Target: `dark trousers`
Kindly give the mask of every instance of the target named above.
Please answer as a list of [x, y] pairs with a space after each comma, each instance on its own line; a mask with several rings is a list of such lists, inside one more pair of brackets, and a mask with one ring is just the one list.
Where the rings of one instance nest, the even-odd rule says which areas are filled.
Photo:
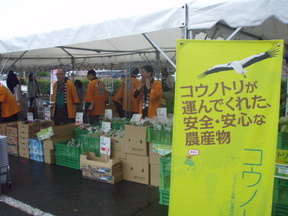
[[89, 120], [89, 124], [92, 125], [99, 125], [100, 123], [99, 124], [100, 118], [99, 120], [100, 115], [90, 115], [88, 116]]
[[68, 118], [68, 115], [67, 108], [57, 108], [56, 106], [55, 110], [54, 119], [53, 117], [55, 127], [56, 126], [63, 125], [71, 123], [75, 123], [75, 118]]
[[6, 122], [11, 122], [19, 120], [18, 119], [18, 113], [17, 113], [13, 115], [8, 117], [2, 117], [2, 121], [3, 123]]
[[35, 97], [29, 97], [29, 106], [32, 107], [33, 105], [33, 103], [35, 99]]

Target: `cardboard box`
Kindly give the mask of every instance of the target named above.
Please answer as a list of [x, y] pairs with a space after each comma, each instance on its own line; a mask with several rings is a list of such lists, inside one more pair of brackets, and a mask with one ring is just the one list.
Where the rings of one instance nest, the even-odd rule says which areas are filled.
[[26, 138], [30, 139], [28, 138], [36, 138], [37, 136], [36, 132], [37, 134], [37, 132], [32, 130], [28, 131], [29, 130], [25, 131], [21, 130], [20, 132], [18, 129], [18, 136], [22, 138], [22, 139]]
[[161, 177], [160, 179], [161, 165], [150, 164], [150, 185], [151, 185], [155, 186], [160, 187]]
[[7, 150], [10, 155], [17, 156], [19, 155], [18, 149], [18, 145], [15, 145], [7, 144]]
[[114, 184], [118, 182], [123, 180], [123, 173], [121, 172], [113, 176], [110, 176], [97, 173], [93, 172], [86, 171], [82, 170], [82, 174], [83, 178], [91, 179], [94, 180], [107, 183]]
[[25, 124], [22, 122], [18, 122], [18, 131], [26, 132], [33, 131], [39, 132], [40, 130], [40, 123], [38, 122], [34, 122], [26, 124]]
[[135, 155], [131, 154], [127, 154], [127, 158], [126, 171], [125, 169], [127, 179], [126, 180], [139, 183], [145, 184], [149, 184], [150, 175], [149, 172], [149, 157], [147, 156]]
[[28, 147], [28, 149], [24, 148], [20, 148], [19, 146], [19, 156], [21, 157], [28, 158], [29, 160], [30, 156], [30, 151]]
[[125, 152], [130, 154], [134, 154], [146, 156], [148, 155], [148, 146], [147, 142], [146, 133], [147, 127], [143, 127], [130, 125], [125, 125], [125, 141], [126, 147]]
[[11, 136], [7, 136], [7, 143], [13, 145], [18, 145], [18, 137]]
[[117, 158], [121, 160], [122, 159], [126, 159], [125, 144], [125, 138], [121, 138], [111, 137], [111, 157], [113, 158]]
[[45, 163], [50, 164], [56, 164], [56, 151], [54, 150], [48, 149], [44, 149], [44, 157]]
[[43, 145], [44, 149], [51, 149], [51, 150], [55, 149], [55, 143], [61, 141], [71, 140], [71, 139], [75, 137], [73, 136], [63, 136], [65, 137], [60, 137], [56, 138], [43, 140]]
[[6, 135], [6, 125], [7, 124], [4, 123], [0, 124], [0, 135]]
[[11, 136], [18, 137], [18, 124], [16, 123], [12, 124], [7, 124], [6, 127], [6, 134], [7, 136]]
[[53, 129], [54, 135], [51, 137], [46, 139], [48, 140], [51, 139], [49, 140], [53, 139], [66, 136], [75, 136], [75, 133], [74, 128], [75, 128], [78, 126], [74, 124], [76, 123], [70, 123], [72, 124], [68, 124], [59, 126], [52, 126], [52, 131]]
[[44, 129], [50, 127], [50, 126], [54, 126], [54, 122], [53, 121], [49, 121], [45, 120], [46, 121], [41, 121], [40, 124], [40, 129]]
[[93, 172], [105, 175], [112, 176], [113, 176], [121, 172], [122, 172], [122, 168], [121, 161], [117, 159], [110, 159], [109, 156], [101, 155], [101, 157], [96, 157], [94, 153], [93, 152], [89, 152], [80, 155], [80, 169], [86, 171]]
[[22, 139], [21, 138], [18, 140], [18, 144], [19, 148], [23, 148], [27, 149], [28, 148], [29, 150], [29, 139], [28, 138]]
[[127, 180], [127, 159], [121, 159], [122, 167], [123, 175], [123, 179], [126, 180]]

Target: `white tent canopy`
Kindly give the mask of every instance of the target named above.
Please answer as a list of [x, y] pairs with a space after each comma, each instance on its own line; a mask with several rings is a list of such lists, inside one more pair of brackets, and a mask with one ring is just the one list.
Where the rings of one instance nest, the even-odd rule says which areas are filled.
[[[82, 24], [79, 20], [75, 27], [70, 22], [66, 28], [62, 26], [56, 30], [47, 29], [47, 31], [33, 29], [33, 33], [18, 34], [13, 36], [9, 35], [0, 36], [0, 70], [4, 71], [12, 67], [21, 70], [30, 70], [54, 68], [59, 65], [72, 69], [72, 65], [77, 69], [83, 68], [87, 69], [100, 67], [104, 65], [108, 67], [116, 66], [121, 69], [127, 68], [127, 63], [134, 64], [141, 62], [153, 64], [169, 64], [167, 56], [175, 63], [175, 55], [176, 39], [183, 38], [183, 29], [193, 31], [194, 35], [203, 32], [210, 38], [227, 37], [238, 27], [243, 27], [233, 39], [284, 39], [286, 44], [288, 43], [288, 13], [284, 10], [288, 9], [288, 0], [195, 0], [187, 3], [187, 11], [183, 4], [165, 4], [165, 8], [155, 10], [149, 13], [136, 14], [132, 16], [125, 16], [118, 14], [118, 18], [109, 19], [98, 21], [90, 20], [89, 24], [85, 19]], [[2, 28], [2, 32], [9, 32], [9, 29]], [[156, 57], [159, 50], [164, 52]], [[131, 4], [129, 9], [133, 11]]]

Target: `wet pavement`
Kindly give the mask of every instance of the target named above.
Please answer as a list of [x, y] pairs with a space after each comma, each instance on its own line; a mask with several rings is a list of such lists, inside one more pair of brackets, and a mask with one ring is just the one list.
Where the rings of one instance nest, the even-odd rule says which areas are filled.
[[[0, 198], [0, 216], [15, 216], [38, 215], [77, 216], [164, 216], [168, 215], [168, 207], [159, 204], [159, 190], [157, 187], [126, 181], [122, 181], [114, 185], [82, 178], [81, 171], [57, 165], [51, 165], [19, 157], [9, 156], [9, 161], [11, 177], [11, 188], [9, 189], [6, 184], [2, 184], [2, 195]], [[1, 201], [8, 197], [18, 201], [16, 204], [17, 208], [11, 206]], [[29, 214], [17, 209], [24, 204], [22, 208], [27, 209], [26, 204], [33, 208]], [[37, 212], [39, 209], [42, 213]]]

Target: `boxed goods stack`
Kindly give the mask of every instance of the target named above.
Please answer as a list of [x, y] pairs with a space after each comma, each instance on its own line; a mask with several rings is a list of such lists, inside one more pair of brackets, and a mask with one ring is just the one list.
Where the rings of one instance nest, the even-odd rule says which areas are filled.
[[107, 183], [114, 184], [124, 179], [123, 178], [123, 177], [121, 161], [117, 159], [110, 159], [110, 155], [102, 154], [101, 153], [101, 157], [97, 157], [93, 152], [89, 152], [87, 153], [81, 154], [80, 159], [80, 165], [82, 172], [83, 179], [84, 178], [86, 178], [98, 181]]
[[171, 172], [171, 159], [172, 157], [170, 152], [169, 154], [162, 156], [160, 160], [161, 160], [161, 179], [159, 191], [160, 193], [160, 201], [159, 203], [163, 205], [169, 205], [170, 194], [170, 190]]
[[149, 184], [150, 180], [149, 166], [148, 147], [146, 132], [147, 126], [151, 123], [147, 122], [141, 126], [131, 125], [125, 125], [125, 145], [126, 145], [125, 149], [127, 159], [124, 163], [124, 179], [130, 181], [145, 184]]
[[17, 156], [20, 154], [21, 155], [19, 146], [18, 133], [18, 124], [16, 123], [8, 123], [10, 124], [6, 124], [5, 131], [7, 138], [7, 146], [8, 152], [10, 155]]
[[30, 159], [33, 160], [40, 162], [44, 162], [44, 153], [43, 142], [39, 140], [37, 139], [39, 138], [32, 138], [34, 139], [29, 139], [29, 147], [30, 155]]

